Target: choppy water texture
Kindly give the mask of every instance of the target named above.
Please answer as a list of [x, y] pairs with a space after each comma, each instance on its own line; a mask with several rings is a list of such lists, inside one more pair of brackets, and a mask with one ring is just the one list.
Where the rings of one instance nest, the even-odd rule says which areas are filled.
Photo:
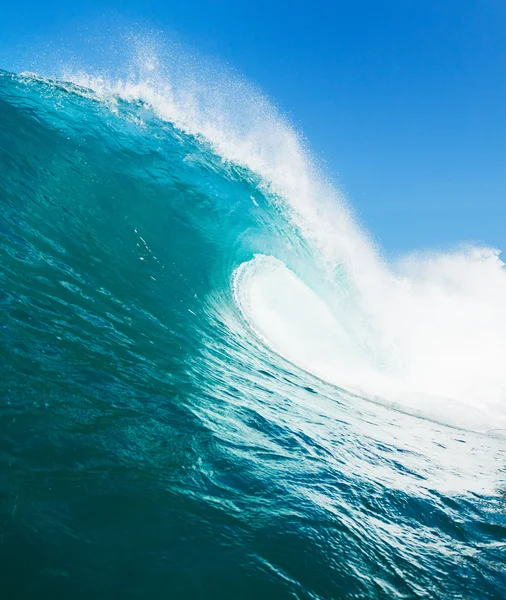
[[498, 599], [506, 597], [506, 523], [504, 425], [504, 271], [496, 252], [472, 249], [451, 256], [411, 259], [396, 274], [383, 265], [344, 209], [314, 202], [326, 186], [313, 184], [297, 146], [288, 151], [296, 179], [287, 177], [282, 161], [262, 154], [262, 148], [174, 110], [164, 113], [154, 93], [139, 88], [101, 89], [0, 72], [0, 581], [2, 598], [100, 599], [175, 598], [371, 598]]

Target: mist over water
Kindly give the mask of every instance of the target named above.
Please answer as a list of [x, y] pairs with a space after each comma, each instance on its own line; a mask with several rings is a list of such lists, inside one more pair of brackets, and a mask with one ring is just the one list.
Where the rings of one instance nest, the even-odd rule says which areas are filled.
[[[465, 246], [451, 253], [416, 253], [389, 264], [287, 119], [263, 94], [238, 75], [155, 37], [131, 36], [94, 64], [74, 57], [17, 75], [0, 71], [1, 291], [1, 441], [5, 459], [0, 474], [2, 533], [0, 548], [8, 597], [103, 597], [336, 598], [499, 598], [505, 588], [504, 437], [506, 430], [506, 271], [496, 249]], [[29, 581], [22, 581], [23, 564], [28, 564]]]

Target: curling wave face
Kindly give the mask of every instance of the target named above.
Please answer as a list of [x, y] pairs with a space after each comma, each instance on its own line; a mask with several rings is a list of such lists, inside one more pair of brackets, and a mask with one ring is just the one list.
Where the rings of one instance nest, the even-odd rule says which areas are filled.
[[[246, 168], [266, 198], [267, 207], [259, 208], [253, 218], [262, 226], [262, 221], [275, 219], [279, 222], [267, 236], [287, 236], [284, 245], [299, 244], [303, 250], [276, 254], [278, 240], [269, 240], [264, 248], [289, 268], [293, 264], [303, 284], [308, 285], [331, 312], [335, 322], [346, 329], [353, 350], [353, 368], [339, 341], [331, 351], [328, 338], [323, 338], [319, 348], [316, 336], [305, 337], [299, 346], [311, 345], [313, 356], [284, 351], [291, 343], [288, 333], [285, 344], [278, 338], [274, 346], [280, 354], [325, 380], [404, 410], [455, 426], [482, 431], [506, 429], [506, 316], [503, 309], [506, 299], [506, 271], [496, 249], [469, 247], [447, 254], [414, 254], [387, 266], [367, 234], [359, 228], [341, 195], [329, 184], [292, 128], [262, 95], [245, 82], [221, 72], [196, 73], [186, 64], [178, 69], [163, 69], [152, 48], [141, 45], [136, 52], [136, 76], [113, 79], [73, 72], [66, 73], [66, 78], [92, 91], [113, 109], [117, 101], [140, 102], [180, 131], [204, 141], [217, 156], [231, 164]], [[292, 317], [317, 328], [317, 315], [303, 314], [303, 298], [298, 299], [294, 288]], [[262, 322], [255, 329], [263, 332], [264, 342], [273, 339]], [[295, 314], [300, 299], [299, 316]]]
[[[170, 582], [173, 597], [411, 598], [431, 594], [439, 598], [470, 597], [494, 598], [505, 588], [502, 562], [504, 527], [500, 495], [505, 421], [506, 275], [496, 250], [469, 248], [447, 255], [413, 256], [387, 266], [340, 197], [320, 173], [288, 123], [251, 85], [214, 71], [202, 79], [187, 69], [169, 73], [148, 53], [140, 53], [136, 75], [124, 79], [72, 72], [59, 80], [0, 72], [1, 292], [1, 439], [5, 452], [5, 541], [22, 540], [1, 548], [8, 590], [104, 598], [118, 588], [117, 569], [122, 565], [139, 574], [143, 596], [162, 597]], [[20, 588], [19, 563], [38, 565], [42, 542], [46, 563]], [[127, 598], [140, 593], [133, 582], [124, 590]]]

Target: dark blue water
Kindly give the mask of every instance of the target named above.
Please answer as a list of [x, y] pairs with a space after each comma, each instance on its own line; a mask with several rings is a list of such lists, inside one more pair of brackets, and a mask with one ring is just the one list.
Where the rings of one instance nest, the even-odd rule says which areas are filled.
[[440, 425], [391, 410], [321, 381], [275, 354], [249, 328], [235, 302], [231, 283], [234, 270], [257, 253], [273, 254], [303, 273], [304, 242], [260, 177], [219, 157], [206, 142], [161, 120], [145, 103], [116, 99], [115, 108], [79, 87], [0, 72], [0, 586], [2, 599], [295, 598], [305, 599], [416, 598], [477, 600], [506, 598], [505, 440]]

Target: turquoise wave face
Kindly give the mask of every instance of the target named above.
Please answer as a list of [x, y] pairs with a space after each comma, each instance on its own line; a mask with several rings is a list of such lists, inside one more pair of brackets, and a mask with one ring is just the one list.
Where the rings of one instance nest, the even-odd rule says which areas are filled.
[[500, 599], [505, 589], [504, 441], [465, 430], [454, 429], [391, 409], [337, 381], [326, 384], [328, 369], [344, 365], [339, 376], [377, 376], [363, 369], [364, 353], [372, 353], [368, 344], [355, 342], [361, 331], [352, 318], [356, 291], [346, 265], [334, 267], [332, 285], [323, 279], [327, 271], [281, 200], [258, 174], [220, 157], [205, 138], [184, 133], [139, 100], [105, 101], [87, 89], [66, 83], [0, 73], [0, 316], [0, 550], [2, 585], [6, 598], [441, 598]]

